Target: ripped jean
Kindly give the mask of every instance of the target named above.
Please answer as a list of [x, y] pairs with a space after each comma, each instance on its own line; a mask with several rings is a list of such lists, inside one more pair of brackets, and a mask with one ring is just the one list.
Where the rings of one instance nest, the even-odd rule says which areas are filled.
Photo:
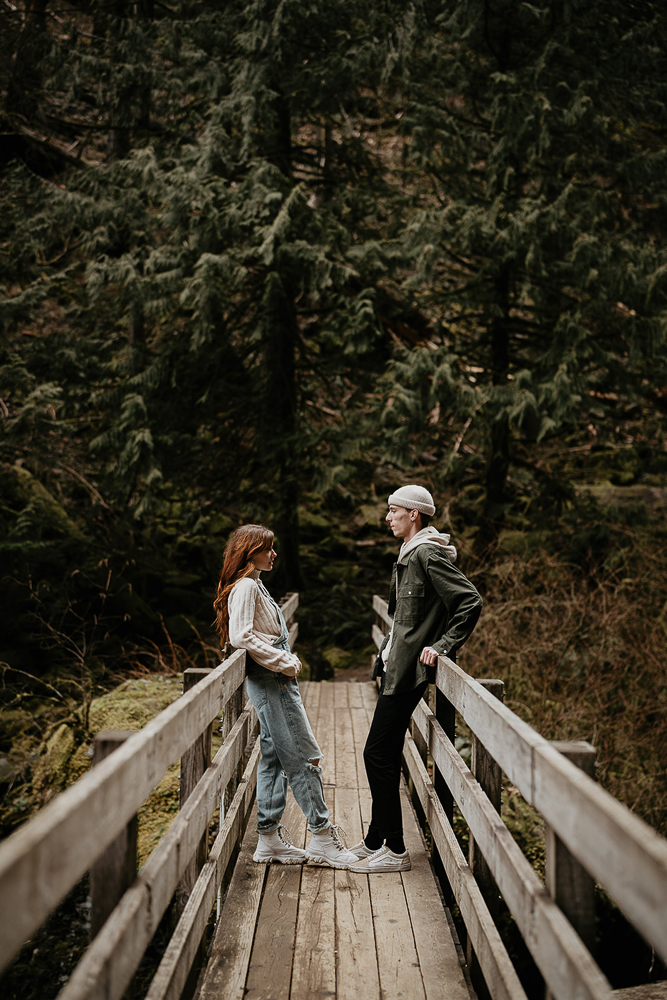
[[296, 678], [288, 678], [283, 674], [260, 667], [248, 658], [247, 693], [259, 717], [261, 757], [258, 768], [257, 783], [257, 799], [258, 829], [259, 833], [270, 833], [280, 824], [285, 807], [288, 781], [298, 804], [307, 818], [310, 832], [322, 831], [330, 826], [329, 812], [325, 802], [320, 768], [309, 762], [322, 759], [322, 753], [313, 735], [301, 698]]

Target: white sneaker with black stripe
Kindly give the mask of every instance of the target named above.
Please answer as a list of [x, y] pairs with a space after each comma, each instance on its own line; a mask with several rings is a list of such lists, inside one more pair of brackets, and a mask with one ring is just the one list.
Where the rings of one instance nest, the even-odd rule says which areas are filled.
[[360, 843], [349, 848], [349, 851], [355, 855], [358, 860], [362, 860], [374, 854], [378, 849], [373, 850], [367, 847], [363, 838]]

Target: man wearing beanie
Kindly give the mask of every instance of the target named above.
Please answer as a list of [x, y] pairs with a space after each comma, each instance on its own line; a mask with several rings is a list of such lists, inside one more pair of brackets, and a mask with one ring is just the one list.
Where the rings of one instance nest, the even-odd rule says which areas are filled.
[[389, 495], [386, 519], [395, 537], [404, 539], [393, 569], [388, 610], [394, 625], [381, 647], [370, 677], [381, 676], [381, 689], [364, 751], [364, 759], [372, 797], [372, 817], [365, 839], [350, 850], [360, 859], [350, 870], [367, 874], [410, 870], [411, 862], [404, 843], [400, 799], [401, 757], [405, 735], [411, 715], [430, 682], [434, 681], [438, 654], [453, 658], [471, 633], [480, 615], [482, 600], [475, 587], [454, 564], [457, 554], [449, 535], [440, 533], [428, 523], [436, 511], [431, 494], [421, 486], [407, 485]]

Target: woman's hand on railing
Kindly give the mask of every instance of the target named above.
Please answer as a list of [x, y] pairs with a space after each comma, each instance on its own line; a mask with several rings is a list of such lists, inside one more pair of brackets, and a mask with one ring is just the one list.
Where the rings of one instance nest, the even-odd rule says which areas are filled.
[[282, 672], [289, 678], [295, 678], [302, 669], [302, 665], [298, 658], [295, 655], [295, 665], [285, 668]]

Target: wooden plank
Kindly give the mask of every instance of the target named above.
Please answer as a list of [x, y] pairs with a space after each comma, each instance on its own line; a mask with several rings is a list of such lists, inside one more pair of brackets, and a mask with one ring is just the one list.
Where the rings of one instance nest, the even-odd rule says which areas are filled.
[[[96, 936], [124, 894], [136, 877], [138, 820], [136, 813], [122, 832], [107, 848], [91, 867], [90, 878], [91, 913], [90, 918], [90, 934], [91, 940]], [[105, 730], [94, 737], [93, 752], [93, 766], [97, 765], [114, 751], [132, 735], [132, 731]]]
[[[588, 949], [594, 955], [596, 936], [595, 899], [595, 882], [559, 838], [548, 824], [545, 831], [545, 884], [548, 892], [566, 916]], [[552, 745], [592, 778], [595, 772], [596, 751], [592, 745], [583, 741], [570, 742], [557, 742]]]
[[602, 885], [630, 921], [656, 950], [663, 960], [667, 962], [667, 842], [645, 823], [548, 744], [535, 750], [535, 791], [533, 803], [570, 851], [596, 881]]
[[291, 592], [284, 597], [280, 602], [280, 608], [288, 626], [290, 621], [294, 616], [299, 604], [299, 592]]
[[254, 863], [252, 857], [257, 844], [256, 813], [253, 809], [242, 847], [209, 951], [208, 961], [199, 994], [198, 1000], [242, 1000], [267, 866]]
[[374, 595], [372, 601], [372, 606], [374, 611], [387, 626], [389, 630], [393, 626], [393, 621], [388, 612], [388, 605], [386, 601], [378, 595]]
[[299, 625], [296, 621], [289, 629], [289, 637], [288, 639], [290, 648], [293, 652], [297, 641], [299, 630]]
[[367, 711], [364, 707], [353, 707], [350, 711], [354, 749], [356, 764], [357, 787], [368, 789], [369, 785], [363, 755], [364, 748], [369, 729], [369, 723]]
[[[334, 717], [337, 787], [342, 785], [352, 788], [358, 787], [357, 763], [351, 714], [349, 706], [335, 708]], [[335, 688], [347, 688], [348, 684], [335, 684]]]
[[[212, 724], [205, 730], [184, 753], [181, 759], [179, 794], [179, 809], [183, 809], [185, 803], [210, 764], [212, 740]], [[179, 915], [183, 912], [190, 894], [207, 857], [208, 851], [208, 828], [206, 828], [194, 855], [188, 863], [176, 891], [176, 910]], [[210, 668], [188, 668], [183, 673], [183, 693], [186, 693], [211, 674]], [[204, 960], [201, 955], [199, 961]]]
[[653, 946], [663, 960], [667, 961], [667, 841], [565, 758], [544, 739], [447, 658], [438, 659], [437, 684], [528, 802], [537, 809], [574, 856], [605, 889], [626, 916]]
[[336, 685], [332, 682], [319, 681], [320, 693], [318, 724], [316, 730], [318, 743], [323, 753], [323, 783], [327, 785], [336, 786], [336, 752], [334, 718], [334, 689]]
[[369, 880], [375, 933], [379, 976], [383, 1000], [392, 1000], [403, 997], [412, 1000], [425, 1000], [425, 996], [407, 903], [405, 897], [401, 875], [397, 873], [388, 873], [376, 876], [357, 875], [356, 878]]
[[370, 681], [361, 685], [362, 689], [362, 697], [365, 707], [371, 718], [374, 711], [378, 695], [378, 690], [374, 681]]
[[356, 682], [347, 682], [348, 692], [348, 702], [351, 710], [363, 708], [362, 689], [361, 691], [362, 685]]
[[215, 841], [209, 858], [191, 892], [187, 904], [170, 940], [145, 1000], [179, 1000], [188, 980], [194, 962], [212, 909], [215, 904], [219, 887], [238, 839], [243, 833], [254, 797], [257, 767], [260, 751], [256, 744], [243, 778], [239, 784]]
[[273, 864], [268, 866], [266, 885], [259, 915], [244, 994], [244, 1000], [289, 1000], [295, 942], [295, 931], [303, 866]]
[[245, 653], [243, 649], [217, 667], [205, 681], [162, 712], [114, 753], [47, 805], [32, 819], [0, 845], [0, 911], [13, 913], [12, 921], [3, 921], [0, 927], [0, 968], [4, 967], [21, 946], [90, 867], [103, 850], [116, 838], [168, 769], [215, 718], [231, 694], [243, 681], [245, 670]]
[[427, 1000], [470, 1000], [470, 993], [461, 964], [462, 960], [452, 936], [446, 912], [438, 890], [426, 851], [426, 847], [403, 781], [401, 781], [401, 796], [405, 844], [410, 853], [412, 865], [411, 871], [402, 876], [403, 886], [409, 912], [422, 979]]
[[302, 871], [301, 891], [294, 956], [293, 972], [290, 996], [291, 1000], [322, 1000], [336, 995], [336, 949], [335, 926], [334, 870], [327, 867], [304, 867]]
[[379, 650], [384, 640], [385, 635], [379, 628], [376, 624], [372, 624], [372, 638], [378, 650]]
[[[368, 877], [337, 869], [334, 874], [336, 901], [337, 981], [337, 996], [342, 1000], [380, 1000], [380, 987], [376, 953], [375, 938]], [[336, 789], [336, 804], [337, 812], [341, 811], [339, 800], [341, 789]], [[350, 842], [358, 842], [361, 835], [353, 837], [350, 829]]]
[[359, 843], [363, 835], [363, 827], [358, 789], [339, 785], [335, 789], [335, 822], [342, 827], [346, 834], [346, 840], [349, 847]]
[[168, 905], [188, 861], [194, 852], [205, 828], [218, 803], [221, 791], [233, 772], [246, 744], [248, 727], [256, 718], [250, 704], [234, 727], [208, 771], [171, 825], [133, 884], [124, 896], [105, 926], [87, 950], [60, 994], [60, 1000], [84, 1000], [98, 997], [107, 1000], [119, 1000], [129, 982]]
[[633, 987], [615, 990], [612, 995], [614, 1000], [667, 1000], [667, 982], [663, 981], [657, 983], [640, 985]]
[[418, 793], [436, 846], [444, 863], [447, 877], [459, 907], [493, 1000], [526, 1000], [526, 996], [483, 898], [471, 872], [413, 740], [408, 735], [405, 745], [404, 754], [414, 786]]
[[349, 700], [348, 689], [349, 685], [343, 682], [338, 682], [333, 685], [334, 705], [335, 710], [344, 708], [347, 709], [349, 705]]
[[606, 1000], [610, 992], [610, 986], [576, 933], [551, 898], [502, 821], [436, 720], [422, 702], [415, 714], [414, 719], [426, 716], [430, 732], [428, 741], [432, 756], [453, 794], [504, 898], [548, 986], [557, 1000]]

